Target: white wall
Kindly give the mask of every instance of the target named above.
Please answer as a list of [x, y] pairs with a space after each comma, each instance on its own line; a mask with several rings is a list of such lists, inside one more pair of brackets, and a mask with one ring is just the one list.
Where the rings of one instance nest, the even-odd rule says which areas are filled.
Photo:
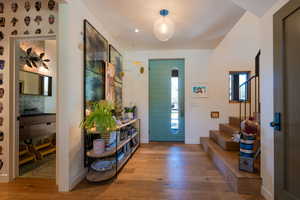
[[[185, 115], [186, 119], [185, 142], [188, 144], [199, 144], [199, 137], [207, 137], [210, 129], [218, 129], [218, 124], [222, 122], [228, 122], [228, 116], [237, 115], [239, 106], [236, 104], [229, 104], [228, 90], [229, 86], [229, 71], [239, 70], [244, 71], [249, 70], [254, 72], [255, 57], [259, 50], [259, 19], [248, 11], [228, 34], [215, 50], [184, 50], [162, 51], [150, 51], [126, 52], [125, 57], [125, 67], [126, 67], [124, 83], [124, 98], [125, 104], [134, 103], [138, 106], [138, 112], [139, 116], [142, 120], [142, 142], [147, 143], [149, 140], [149, 113], [148, 108], [149, 104], [148, 89], [148, 60], [155, 58], [185, 58], [186, 63], [185, 84], [186, 89], [185, 92]], [[209, 97], [201, 99], [194, 99], [190, 97], [190, 90], [192, 82], [207, 82], [209, 88], [208, 92]], [[141, 75], [138, 68], [132, 64], [135, 61], [142, 62], [145, 68], [145, 73]], [[210, 111], [220, 111], [220, 119], [214, 120], [210, 118]]]
[[119, 50], [122, 52], [119, 47], [105, 31], [98, 19], [95, 18], [85, 6], [84, 0], [71, 0], [68, 4], [60, 5], [59, 12], [60, 19], [59, 24], [59, 32], [58, 36], [59, 44], [59, 50], [58, 89], [58, 134], [58, 146], [63, 148], [58, 149], [59, 160], [63, 160], [63, 163], [59, 163], [59, 184], [59, 191], [69, 191], [79, 182], [83, 179], [86, 172], [83, 162], [84, 143], [82, 130], [79, 126], [81, 121], [83, 118], [83, 21], [86, 19]]
[[273, 121], [273, 117], [274, 111], [273, 106], [274, 102], [273, 93], [273, 32], [273, 14], [290, 0], [280, 0], [260, 19], [260, 38], [261, 54], [261, 67], [260, 71], [261, 79], [261, 143], [262, 147], [261, 164], [262, 166], [261, 173], [263, 180], [262, 194], [269, 200], [274, 199], [274, 136], [273, 138], [274, 133], [273, 129], [269, 125], [270, 122]]

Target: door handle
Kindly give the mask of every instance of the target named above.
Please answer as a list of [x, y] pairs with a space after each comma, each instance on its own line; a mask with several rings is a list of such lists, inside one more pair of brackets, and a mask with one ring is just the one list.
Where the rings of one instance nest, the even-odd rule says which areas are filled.
[[279, 131], [281, 131], [281, 113], [277, 112], [274, 114], [274, 121], [270, 123], [270, 126], [274, 128], [274, 130]]

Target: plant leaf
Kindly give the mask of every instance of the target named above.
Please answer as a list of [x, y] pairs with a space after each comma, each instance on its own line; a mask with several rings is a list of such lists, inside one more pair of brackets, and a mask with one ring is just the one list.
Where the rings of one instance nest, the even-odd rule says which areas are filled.
[[32, 67], [31, 63], [27, 60], [25, 60], [27, 66], [31, 67], [32, 69]]
[[45, 55], [45, 53], [41, 53], [40, 56], [41, 60]]
[[46, 60], [42, 60], [45, 62], [50, 62], [50, 59], [44, 59]]

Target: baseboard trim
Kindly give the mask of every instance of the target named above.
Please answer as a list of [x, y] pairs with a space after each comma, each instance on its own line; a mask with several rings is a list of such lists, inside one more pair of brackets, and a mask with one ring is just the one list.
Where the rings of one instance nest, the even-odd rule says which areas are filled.
[[70, 184], [70, 188], [69, 191], [73, 190], [83, 179], [84, 181], [84, 177], [85, 178], [87, 173], [87, 169], [85, 168], [86, 169], [82, 170], [80, 174], [74, 177]]
[[263, 186], [262, 185], [261, 192], [262, 196], [267, 200], [274, 200], [274, 198], [271, 192], [268, 190]]

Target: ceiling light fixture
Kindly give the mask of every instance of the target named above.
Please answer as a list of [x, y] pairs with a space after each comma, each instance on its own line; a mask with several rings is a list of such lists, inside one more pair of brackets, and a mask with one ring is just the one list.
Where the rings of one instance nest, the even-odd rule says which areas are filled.
[[173, 35], [175, 31], [175, 26], [172, 20], [168, 17], [167, 16], [169, 15], [169, 11], [165, 9], [160, 10], [160, 12], [161, 17], [154, 23], [154, 28], [153, 26], [154, 31], [154, 35], [155, 35], [157, 39], [164, 42], [169, 40]]

